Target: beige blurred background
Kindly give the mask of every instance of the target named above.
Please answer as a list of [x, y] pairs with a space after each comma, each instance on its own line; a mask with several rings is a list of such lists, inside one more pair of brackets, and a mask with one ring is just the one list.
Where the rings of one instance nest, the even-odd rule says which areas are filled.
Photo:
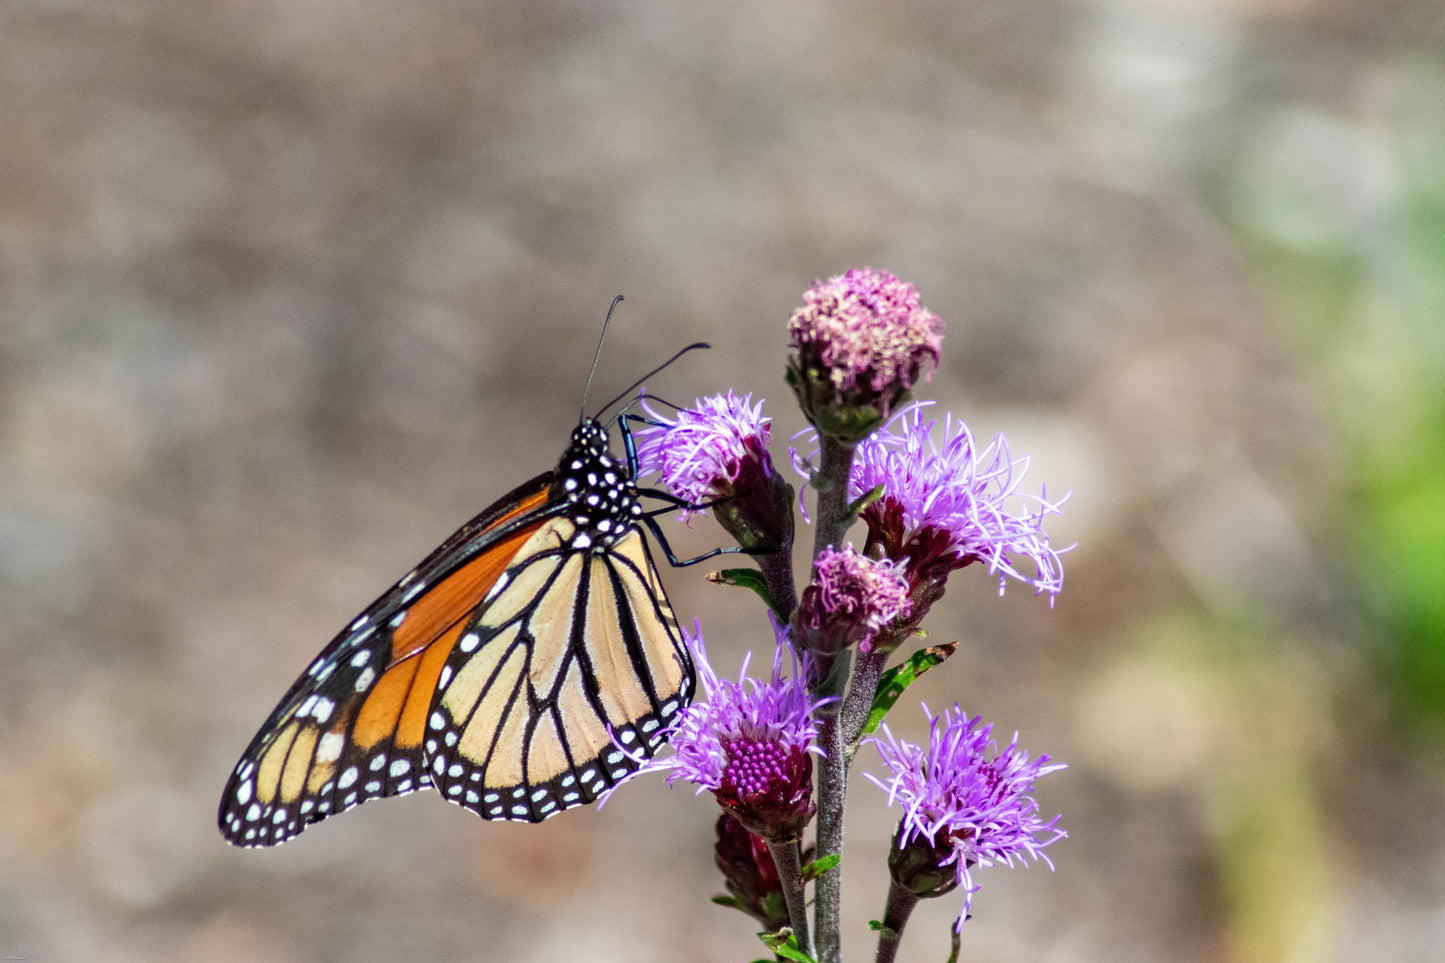
[[[652, 781], [538, 827], [487, 824], [427, 793], [368, 805], [269, 852], [224, 846], [213, 817], [229, 768], [289, 683], [339, 627], [468, 516], [553, 461], [564, 445], [607, 301], [624, 292], [593, 396], [597, 402], [690, 339], [714, 343], [650, 385], [676, 401], [730, 388], [767, 398], [780, 463], [799, 420], [781, 380], [786, 318], [812, 279], [871, 264], [910, 280], [950, 326], [931, 398], [1033, 458], [1028, 487], [1073, 492], [1053, 538], [1077, 543], [1057, 607], [965, 570], [933, 617], [933, 638], [963, 642], [959, 656], [918, 688], [935, 710], [956, 701], [1072, 767], [1039, 784], [1041, 806], [1070, 830], [1047, 868], [983, 870], [964, 958], [1005, 961], [1428, 961], [1445, 945], [1445, 601], [1445, 10], [1437, 0], [980, 0], [922, 3], [471, 3], [460, 0], [9, 0], [0, 17], [0, 956], [33, 960], [751, 960], [763, 955], [749, 919], [711, 904], [713, 801]], [[855, 777], [845, 881], [850, 960], [871, 959], [891, 817], [873, 786]], [[681, 615], [701, 618], [720, 671], [771, 638], [746, 599], [687, 570], [665, 575]], [[943, 960], [955, 897], [922, 906], [903, 944], [905, 960]], [[680, 550], [704, 550], [722, 536], [708, 521], [675, 536]], [[916, 736], [922, 715], [909, 697], [894, 724]]]

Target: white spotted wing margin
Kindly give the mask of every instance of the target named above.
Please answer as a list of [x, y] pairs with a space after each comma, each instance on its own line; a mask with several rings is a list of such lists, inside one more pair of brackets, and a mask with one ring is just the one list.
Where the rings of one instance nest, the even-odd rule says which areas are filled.
[[291, 687], [249, 745], [230, 776], [217, 813], [221, 834], [232, 844], [246, 848], [278, 845], [300, 833], [306, 826], [375, 798], [404, 794], [431, 787], [421, 740], [436, 691], [435, 680], [448, 646], [473, 617], [486, 585], [483, 557], [492, 547], [526, 535], [562, 506], [547, 504], [556, 473], [548, 472], [529, 481], [468, 522], [336, 636]]
[[[430, 786], [420, 745], [404, 746], [396, 741], [397, 718], [383, 724], [382, 731], [358, 740], [358, 726], [377, 728], [365, 715], [366, 698], [388, 668], [392, 651], [390, 626], [358, 621], [340, 640], [315, 660], [302, 681], [309, 684], [285, 698], [237, 765], [223, 794], [219, 816], [221, 832], [229, 842], [246, 848], [277, 845], [300, 833], [306, 826], [374, 798], [408, 793]], [[420, 661], [414, 657], [394, 669], [403, 674]]]
[[524, 545], [456, 645], [441, 675], [424, 745], [429, 776], [445, 798], [486, 818], [535, 822], [598, 798], [636, 769], [662, 745], [661, 731], [690, 700], [696, 683], [694, 669], [641, 530], [632, 525], [604, 546], [578, 550], [574, 521], [556, 517], [542, 526]]

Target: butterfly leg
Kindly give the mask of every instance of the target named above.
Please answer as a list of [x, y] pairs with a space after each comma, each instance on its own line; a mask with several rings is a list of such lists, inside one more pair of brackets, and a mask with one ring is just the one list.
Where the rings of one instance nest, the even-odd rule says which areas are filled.
[[[690, 559], [680, 560], [672, 549], [656, 520], [656, 516], [675, 509], [703, 511], [729, 499], [719, 499], [705, 504], [694, 504], [660, 489], [638, 488], [638, 494], [664, 502], [668, 507], [644, 514], [642, 518], [672, 566], [681, 567], [692, 565], [725, 554], [739, 553], [743, 550], [736, 546], [718, 548]], [[635, 442], [629, 427], [631, 422], [653, 425], [658, 423], [639, 416], [629, 416], [625, 412], [617, 416], [630, 472], [635, 480], [639, 471]]]
[[627, 461], [633, 480], [637, 478], [639, 471], [639, 467], [635, 441], [630, 428], [631, 422], [660, 427], [662, 426], [651, 419], [636, 415], [628, 415], [625, 409], [617, 415], [617, 419], [624, 446]]
[[656, 519], [652, 514], [642, 516], [642, 521], [648, 528], [663, 551], [669, 563], [674, 567], [684, 567], [699, 563], [723, 554], [741, 553], [742, 549], [736, 546], [717, 548], [692, 558], [683, 560], [678, 559], [662, 531]]

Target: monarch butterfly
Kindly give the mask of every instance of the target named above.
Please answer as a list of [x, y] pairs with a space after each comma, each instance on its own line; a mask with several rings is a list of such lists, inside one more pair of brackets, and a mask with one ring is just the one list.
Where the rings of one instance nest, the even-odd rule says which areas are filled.
[[225, 840], [242, 847], [274, 846], [300, 833], [306, 826], [368, 800], [435, 787], [445, 798], [486, 818], [535, 822], [596, 799], [659, 749], [667, 722], [692, 700], [696, 675], [641, 529], [648, 527], [674, 565], [678, 563], [640, 499], [643, 494], [679, 504], [670, 494], [637, 488], [635, 456], [625, 416], [619, 417], [628, 458], [620, 461], [609, 452], [609, 431], [585, 410], [557, 467], [521, 485], [464, 525], [335, 637], [297, 680], [251, 742], [227, 783], [218, 816]]

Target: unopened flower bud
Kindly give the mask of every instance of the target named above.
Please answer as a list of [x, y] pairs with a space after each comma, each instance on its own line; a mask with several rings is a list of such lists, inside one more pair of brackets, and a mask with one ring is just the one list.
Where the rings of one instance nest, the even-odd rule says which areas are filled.
[[923, 307], [916, 289], [887, 272], [864, 268], [814, 284], [788, 322], [792, 349], [786, 374], [809, 421], [824, 434], [845, 443], [854, 444], [887, 420], [917, 382], [929, 380], [939, 360], [943, 322]]

